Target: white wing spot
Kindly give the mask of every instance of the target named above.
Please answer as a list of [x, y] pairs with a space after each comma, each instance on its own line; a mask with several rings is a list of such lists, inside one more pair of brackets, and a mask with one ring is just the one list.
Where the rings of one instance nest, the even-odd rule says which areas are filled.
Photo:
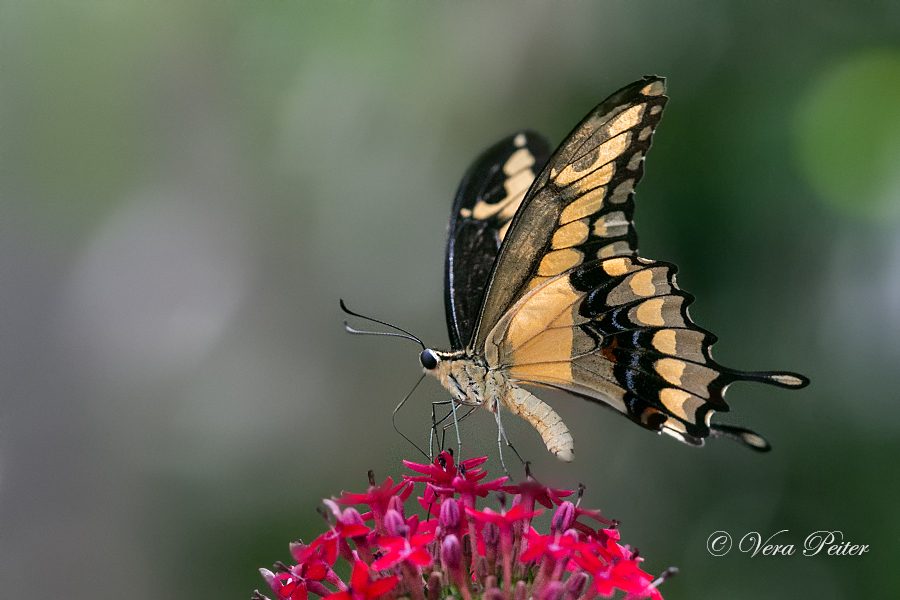
[[643, 153], [638, 150], [632, 157], [629, 161], [627, 168], [630, 170], [637, 170], [640, 165], [643, 158]]

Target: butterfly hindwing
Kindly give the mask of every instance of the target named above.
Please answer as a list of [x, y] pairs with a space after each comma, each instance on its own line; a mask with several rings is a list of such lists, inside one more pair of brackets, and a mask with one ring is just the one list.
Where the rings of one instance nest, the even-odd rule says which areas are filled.
[[[627, 255], [583, 264], [567, 273], [550, 279], [525, 295], [504, 316], [489, 335], [486, 346], [488, 363], [503, 370], [513, 381], [559, 388], [612, 407], [643, 427], [664, 432], [697, 446], [711, 433], [709, 420], [714, 411], [729, 411], [723, 397], [727, 385], [738, 380], [758, 381], [786, 387], [803, 387], [808, 380], [791, 373], [746, 373], [725, 368], [714, 361], [709, 350], [716, 340], [715, 336], [694, 324], [687, 311], [693, 297], [675, 285], [676, 266]], [[768, 447], [763, 439], [749, 431], [721, 425], [715, 433], [732, 437], [760, 450]]]
[[445, 300], [447, 321], [451, 344], [454, 350], [463, 348], [470, 341], [490, 271], [511, 221], [536, 176], [546, 163], [550, 155], [550, 147], [545, 138], [533, 132], [523, 131], [507, 137], [484, 152], [473, 164], [463, 179], [456, 196], [449, 226], [445, 263]]
[[637, 237], [633, 225], [633, 191], [643, 174], [643, 161], [666, 102], [664, 79], [656, 77], [648, 77], [621, 90], [602, 103], [582, 121], [554, 153], [529, 191], [509, 228], [509, 232], [499, 252], [486, 290], [477, 332], [469, 347], [479, 349], [490, 330], [511, 305], [529, 290], [549, 279], [586, 262], [618, 256], [634, 256], [637, 252]]

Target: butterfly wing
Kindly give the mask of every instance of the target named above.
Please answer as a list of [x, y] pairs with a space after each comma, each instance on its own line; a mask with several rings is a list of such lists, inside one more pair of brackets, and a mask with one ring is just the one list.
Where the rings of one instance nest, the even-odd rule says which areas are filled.
[[507, 310], [530, 289], [551, 278], [581, 264], [602, 258], [637, 255], [637, 238], [632, 221], [634, 207], [633, 191], [643, 174], [643, 158], [649, 148], [666, 102], [664, 78], [647, 77], [618, 91], [592, 111], [574, 130], [558, 148], [532, 186], [509, 227], [509, 231], [495, 261], [479, 316], [476, 334], [469, 345], [470, 352], [482, 348], [488, 333]]
[[709, 434], [728, 436], [760, 451], [769, 448], [764, 439], [750, 431], [735, 427], [709, 425], [713, 412], [729, 410], [722, 396], [730, 383], [740, 380], [756, 381], [789, 388], [801, 388], [809, 383], [804, 376], [783, 372], [741, 372], [721, 366], [711, 358], [710, 348], [717, 338], [694, 324], [686, 310], [694, 297], [676, 287], [674, 265], [637, 257], [637, 238], [633, 224], [633, 192], [643, 173], [643, 161], [667, 100], [663, 78], [647, 77], [620, 90], [595, 108], [555, 151], [525, 197], [498, 252], [469, 349], [470, 354], [483, 352], [489, 367], [502, 370], [512, 381], [560, 388], [612, 407], [645, 428], [666, 432], [687, 443], [699, 445]]
[[723, 367], [712, 359], [710, 348], [716, 340], [714, 335], [694, 324], [687, 311], [693, 297], [675, 285], [675, 265], [629, 256], [587, 262], [560, 276], [553, 277], [524, 295], [488, 335], [486, 358], [491, 367], [501, 369], [512, 381], [555, 387], [607, 405], [645, 428], [665, 432], [689, 444], [700, 445], [710, 433], [731, 437], [758, 450], [769, 449], [764, 439], [751, 431], [729, 426], [710, 426], [710, 418], [715, 411], [726, 412], [729, 408], [722, 397], [728, 385], [736, 380], [756, 381], [788, 388], [803, 388], [809, 381], [801, 375], [784, 372], [742, 372]]
[[546, 163], [550, 155], [550, 146], [543, 137], [533, 132], [523, 131], [509, 136], [484, 152], [472, 165], [464, 177], [456, 196], [449, 226], [445, 263], [445, 301], [447, 322], [451, 345], [454, 350], [462, 349], [470, 340], [490, 271], [510, 223], [536, 176]]

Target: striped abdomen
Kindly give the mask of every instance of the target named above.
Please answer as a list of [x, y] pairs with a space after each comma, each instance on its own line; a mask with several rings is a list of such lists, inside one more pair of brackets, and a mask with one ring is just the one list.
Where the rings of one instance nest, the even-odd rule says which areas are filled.
[[574, 457], [574, 446], [573, 439], [567, 427], [558, 414], [547, 404], [524, 389], [508, 382], [507, 393], [501, 398], [503, 403], [511, 412], [520, 416], [529, 422], [540, 434], [548, 450], [562, 460], [570, 463]]

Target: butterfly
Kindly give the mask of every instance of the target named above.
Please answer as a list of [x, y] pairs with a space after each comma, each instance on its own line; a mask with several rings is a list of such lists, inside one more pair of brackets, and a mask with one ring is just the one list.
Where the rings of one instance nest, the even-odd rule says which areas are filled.
[[644, 160], [667, 101], [664, 78], [648, 76], [619, 90], [592, 110], [553, 153], [544, 137], [530, 131], [516, 132], [485, 151], [466, 172], [456, 196], [449, 225], [445, 267], [445, 304], [451, 351], [424, 348], [419, 357], [423, 369], [451, 392], [453, 406], [485, 407], [495, 414], [502, 438], [501, 407], [525, 419], [539, 432], [548, 450], [564, 462], [574, 460], [573, 436], [557, 412], [521, 385], [557, 388], [615, 410], [643, 428], [670, 435], [690, 445], [701, 446], [709, 435], [728, 437], [759, 451], [771, 448], [764, 438], [748, 429], [711, 423], [712, 413], [730, 410], [723, 397], [727, 386], [736, 381], [754, 381], [796, 390], [809, 384], [807, 377], [791, 372], [744, 372], [718, 365], [710, 354], [717, 337], [694, 324], [687, 311], [694, 298], [675, 284], [676, 265], [640, 257], [633, 221], [635, 187], [642, 177]]

